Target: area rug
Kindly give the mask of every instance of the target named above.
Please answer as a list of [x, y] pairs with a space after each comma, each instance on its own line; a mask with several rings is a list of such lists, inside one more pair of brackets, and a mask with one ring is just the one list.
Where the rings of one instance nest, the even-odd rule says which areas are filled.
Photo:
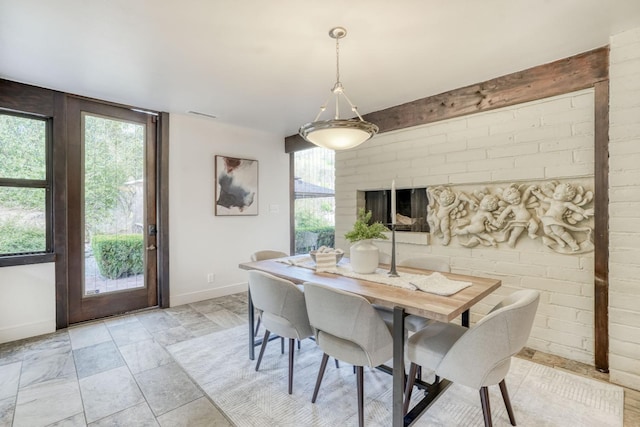
[[[306, 339], [295, 353], [293, 395], [287, 394], [288, 354], [281, 354], [279, 340], [269, 343], [259, 371], [255, 372], [255, 362], [248, 359], [248, 332], [243, 326], [195, 338], [169, 346], [168, 350], [175, 359], [209, 396], [216, 405], [238, 426], [357, 426], [356, 377], [351, 366], [343, 362], [338, 369], [333, 362], [329, 362], [316, 404], [310, 402], [322, 355], [314, 341]], [[506, 380], [518, 426], [610, 426], [623, 426], [623, 389], [617, 386], [565, 372], [520, 359], [514, 358]], [[453, 383], [414, 425], [419, 426], [484, 426], [478, 391]], [[378, 370], [365, 368], [365, 425], [390, 427], [392, 411], [392, 377]], [[498, 387], [490, 387], [490, 399], [494, 426], [510, 426], [509, 420]], [[420, 392], [414, 392], [414, 400], [419, 398]]]

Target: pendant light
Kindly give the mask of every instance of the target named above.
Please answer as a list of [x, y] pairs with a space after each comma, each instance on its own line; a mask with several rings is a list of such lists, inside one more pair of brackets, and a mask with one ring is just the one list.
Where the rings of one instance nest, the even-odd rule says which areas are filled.
[[[347, 35], [346, 29], [342, 27], [334, 27], [329, 32], [329, 36], [336, 40], [336, 82], [331, 90], [332, 94], [322, 106], [314, 121], [300, 127], [299, 134], [306, 140], [318, 146], [334, 150], [342, 150], [355, 147], [370, 139], [378, 132], [378, 128], [375, 124], [365, 121], [358, 112], [357, 108], [346, 95], [340, 79], [339, 64], [339, 40]], [[340, 105], [341, 97], [347, 102], [352, 112], [356, 114], [358, 118], [340, 119]], [[334, 118], [329, 120], [319, 120], [321, 115], [327, 108], [327, 104], [332, 98], [335, 106]]]

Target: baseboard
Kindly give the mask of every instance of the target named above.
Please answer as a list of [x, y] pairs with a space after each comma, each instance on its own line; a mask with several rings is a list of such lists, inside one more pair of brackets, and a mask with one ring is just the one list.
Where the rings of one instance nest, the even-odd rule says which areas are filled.
[[56, 328], [55, 320], [45, 321], [24, 324], [0, 329], [0, 343], [15, 341], [55, 332]]
[[196, 302], [208, 299], [215, 298], [247, 291], [247, 283], [245, 282], [205, 290], [177, 295], [170, 295], [170, 306], [172, 307]]
[[639, 391], [640, 391], [640, 375], [635, 374], [618, 370], [614, 368], [610, 368], [610, 374], [609, 381], [616, 384]]

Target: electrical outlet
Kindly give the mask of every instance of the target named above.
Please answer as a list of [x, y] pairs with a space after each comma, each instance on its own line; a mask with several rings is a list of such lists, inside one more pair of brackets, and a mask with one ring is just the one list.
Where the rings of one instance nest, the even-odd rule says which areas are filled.
[[213, 283], [215, 279], [215, 274], [213, 273], [208, 273], [207, 276], [207, 283]]

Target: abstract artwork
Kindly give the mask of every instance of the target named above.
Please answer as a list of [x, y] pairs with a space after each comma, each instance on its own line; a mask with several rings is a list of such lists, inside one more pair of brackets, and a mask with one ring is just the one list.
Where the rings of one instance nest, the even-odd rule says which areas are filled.
[[220, 216], [247, 215], [258, 215], [258, 161], [218, 155], [215, 155], [215, 174], [216, 186], [215, 201], [215, 215]]

